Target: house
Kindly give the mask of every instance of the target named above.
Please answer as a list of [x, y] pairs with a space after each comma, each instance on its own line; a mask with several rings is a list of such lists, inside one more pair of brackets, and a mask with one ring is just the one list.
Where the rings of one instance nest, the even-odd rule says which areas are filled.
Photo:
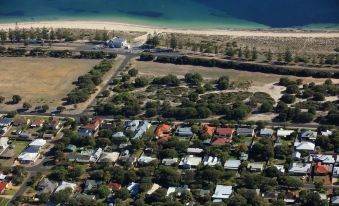
[[37, 127], [42, 127], [45, 121], [45, 120], [41, 118], [36, 118], [38, 119], [35, 119], [31, 122], [30, 127], [34, 127], [32, 128]]
[[148, 190], [146, 194], [149, 195], [151, 195], [152, 194], [160, 188], [162, 187], [158, 184], [154, 183], [153, 183], [151, 188]]
[[112, 138], [117, 139], [127, 139], [126, 134], [125, 136], [124, 132], [117, 132], [113, 134], [112, 137]]
[[30, 133], [26, 132], [21, 132], [19, 135], [20, 138], [27, 139], [31, 139], [32, 137], [32, 135]]
[[95, 149], [91, 149], [83, 150], [79, 153], [72, 153], [67, 156], [68, 161], [74, 162], [73, 161], [80, 163], [93, 163], [97, 162], [100, 158], [103, 152], [102, 148], [99, 148]]
[[203, 165], [206, 166], [213, 166], [220, 165], [221, 163], [219, 159], [218, 158], [218, 157], [209, 156], [205, 156], [203, 159]]
[[162, 124], [158, 126], [155, 131], [155, 139], [167, 139], [173, 135], [169, 132], [171, 132], [172, 128], [170, 125], [166, 124]]
[[77, 199], [82, 199], [91, 200], [95, 200], [96, 198], [96, 196], [95, 195], [91, 195], [84, 193], [77, 193], [74, 197]]
[[311, 141], [315, 141], [317, 137], [317, 133], [316, 131], [306, 130], [308, 131], [303, 131], [300, 136], [302, 139], [310, 140]]
[[331, 199], [332, 206], [333, 205], [339, 205], [339, 196], [333, 196]]
[[333, 174], [332, 172], [333, 177], [339, 177], [339, 167], [338, 166], [334, 166], [336, 167], [333, 167]]
[[107, 187], [113, 191], [117, 191], [121, 189], [122, 188], [121, 184], [117, 183], [113, 183], [111, 181], [108, 185], [107, 183]]
[[191, 138], [193, 135], [193, 133], [191, 127], [180, 127], [182, 128], [178, 128], [175, 132], [175, 135], [179, 137], [187, 138]]
[[220, 200], [225, 199], [231, 198], [230, 197], [233, 192], [232, 186], [217, 185], [214, 193], [212, 196], [212, 197], [214, 200], [218, 200], [222, 201]]
[[74, 192], [76, 188], [77, 187], [75, 183], [65, 182], [67, 181], [62, 181], [55, 191], [55, 193], [60, 192], [58, 191], [64, 190], [68, 188], [70, 188], [72, 192]]
[[196, 167], [202, 162], [202, 158], [201, 157], [197, 157], [192, 155], [189, 155], [183, 158], [182, 159], [179, 164], [180, 167], [184, 169], [191, 169], [192, 167]]
[[43, 138], [45, 139], [49, 139], [50, 140], [54, 138], [54, 134], [52, 133], [47, 132], [43, 134]]
[[216, 127], [209, 126], [208, 124], [204, 124], [202, 129], [203, 133], [207, 134], [210, 138], [211, 137], [213, 136], [216, 129]]
[[3, 194], [8, 187], [9, 187], [9, 183], [7, 182], [0, 181], [0, 194]]
[[261, 129], [259, 134], [261, 138], [262, 137], [272, 137], [274, 132], [274, 130], [272, 129], [266, 128], [262, 128], [264, 129]]
[[212, 141], [211, 145], [216, 146], [221, 146], [227, 144], [227, 143], [231, 143], [232, 141], [231, 139], [227, 138], [216, 138]]
[[199, 154], [203, 153], [204, 150], [200, 148], [187, 148], [187, 154], [195, 155], [199, 155]]
[[27, 119], [23, 117], [15, 117], [12, 124], [15, 126], [24, 126], [29, 124], [30, 123], [30, 119]]
[[7, 127], [11, 126], [12, 122], [12, 119], [10, 118], [1, 118], [0, 121], [0, 127]]
[[178, 158], [174, 158], [170, 159], [164, 159], [162, 160], [162, 164], [166, 165], [167, 166], [173, 166], [177, 164], [178, 160]]
[[86, 180], [85, 184], [84, 191], [87, 192], [97, 189], [102, 183], [102, 181], [96, 180]]
[[309, 163], [297, 163], [295, 162], [291, 164], [289, 168], [289, 174], [294, 175], [306, 175], [311, 173], [311, 171], [312, 165]]
[[67, 152], [74, 152], [78, 149], [77, 148], [75, 145], [69, 144], [65, 147], [64, 151]]
[[46, 146], [47, 141], [43, 139], [36, 139], [30, 143], [29, 146], [33, 146], [40, 147], [40, 148], [44, 146], [45, 144]]
[[332, 135], [333, 134], [332, 131], [328, 130], [324, 131], [321, 131], [321, 134], [322, 136], [326, 136], [327, 137]]
[[227, 160], [224, 165], [224, 169], [233, 170], [238, 170], [239, 166], [241, 165], [241, 161], [239, 160]]
[[324, 164], [334, 164], [336, 162], [333, 156], [332, 155], [328, 155], [314, 154], [316, 155], [312, 155], [314, 161], [318, 162], [322, 162]]
[[3, 133], [4, 135], [10, 128], [10, 126], [6, 126], [4, 127], [0, 127], [0, 137]]
[[246, 137], [253, 137], [254, 135], [254, 129], [250, 128], [237, 128], [237, 135], [242, 135]]
[[188, 186], [189, 185], [185, 185], [181, 187], [169, 187], [166, 194], [166, 197], [168, 197], [173, 194], [174, 194], [178, 197], [179, 197], [183, 194], [181, 193], [189, 192], [190, 190]]
[[0, 181], [2, 181], [6, 180], [8, 176], [2, 173], [0, 175]]
[[125, 38], [119, 37], [114, 37], [111, 39], [106, 41], [106, 45], [110, 48], [128, 48], [126, 49], [130, 48], [130, 46]]
[[326, 175], [331, 173], [332, 171], [332, 166], [328, 165], [323, 165], [319, 162], [317, 162], [314, 167], [314, 174], [317, 175]]
[[261, 195], [263, 199], [264, 199], [270, 202], [274, 201], [278, 199], [278, 192], [263, 192]]
[[315, 149], [315, 144], [311, 142], [300, 142], [296, 141], [294, 144], [295, 149], [297, 150], [310, 151], [314, 151]]
[[8, 138], [6, 137], [1, 137], [0, 140], [0, 156], [8, 147]]
[[234, 128], [217, 128], [215, 132], [215, 135], [213, 136], [217, 137], [232, 138], [233, 134], [234, 134], [235, 130]]
[[247, 153], [243, 152], [241, 152], [239, 158], [240, 160], [244, 161], [248, 160], [249, 155]]
[[37, 185], [38, 194], [42, 194], [46, 193], [50, 194], [53, 193], [56, 188], [57, 188], [58, 184], [49, 180], [48, 178], [43, 178]]
[[90, 124], [87, 124], [81, 127], [81, 128], [89, 130], [93, 133], [94, 133], [98, 130], [100, 126], [103, 122], [103, 120], [99, 118], [95, 118]]
[[83, 128], [79, 128], [78, 132], [77, 133], [78, 136], [84, 138], [93, 136], [94, 133], [93, 132], [91, 129]]
[[264, 167], [264, 164], [262, 163], [248, 163], [248, 164], [247, 168], [252, 172], [262, 172]]
[[295, 203], [297, 198], [296, 199], [296, 195], [295, 192], [288, 191], [285, 195], [284, 199], [284, 203], [285, 201], [286, 203], [291, 204]]
[[38, 146], [30, 146], [26, 148], [18, 157], [19, 162], [22, 164], [34, 163], [39, 157], [40, 155], [40, 147]]
[[285, 130], [281, 128], [277, 130], [277, 137], [281, 138], [285, 138], [291, 135], [294, 131], [295, 130]]
[[132, 140], [135, 140], [141, 138], [147, 131], [149, 129], [151, 125], [148, 121], [142, 121], [139, 126], [135, 132], [135, 134], [132, 138]]
[[109, 162], [113, 163], [117, 161], [119, 157], [120, 153], [116, 152], [103, 152], [102, 156], [100, 157], [99, 162]]
[[138, 164], [142, 165], [146, 165], [150, 163], [155, 160], [157, 160], [157, 158], [155, 158], [147, 156], [142, 155], [138, 160], [138, 162], [137, 160]]
[[133, 182], [131, 183], [127, 186], [127, 190], [129, 190], [131, 196], [134, 196], [138, 194], [140, 190], [140, 184], [138, 183]]

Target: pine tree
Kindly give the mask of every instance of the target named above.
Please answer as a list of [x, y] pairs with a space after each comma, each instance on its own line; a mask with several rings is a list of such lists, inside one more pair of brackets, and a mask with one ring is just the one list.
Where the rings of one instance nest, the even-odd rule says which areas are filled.
[[291, 52], [288, 48], [285, 52], [284, 59], [285, 63], [290, 63], [293, 59], [293, 57]]
[[271, 60], [272, 62], [272, 57], [273, 55], [271, 50], [269, 48], [269, 50], [266, 57], [268, 59], [266, 60], [270, 62]]
[[171, 34], [170, 44], [170, 48], [175, 49], [177, 48], [177, 40], [175, 35], [173, 34]]
[[242, 58], [243, 54], [241, 46], [238, 50], [238, 58]]
[[247, 45], [245, 48], [244, 54], [246, 59], [249, 59], [250, 55], [250, 51]]
[[251, 60], [254, 61], [257, 59], [257, 52], [256, 47], [253, 47], [252, 52], [252, 56]]

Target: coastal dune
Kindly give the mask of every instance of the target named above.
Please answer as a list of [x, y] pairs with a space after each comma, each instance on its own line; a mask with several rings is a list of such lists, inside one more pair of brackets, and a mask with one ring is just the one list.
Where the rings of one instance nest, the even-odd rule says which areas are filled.
[[339, 38], [339, 31], [312, 31], [292, 29], [288, 30], [266, 29], [268, 30], [245, 30], [223, 29], [193, 29], [165, 28], [143, 25], [139, 25], [124, 23], [108, 21], [43, 21], [39, 22], [28, 22], [6, 23], [0, 23], [0, 30], [15, 29], [16, 27], [21, 28], [40, 28], [44, 27], [51, 28], [61, 28], [84, 29], [93, 29], [102, 30], [100, 29], [123, 31], [129, 32], [132, 31], [152, 33], [156, 32], [159, 33], [177, 33], [199, 35], [219, 35], [226, 36], [259, 37], [278, 37], [307, 38]]

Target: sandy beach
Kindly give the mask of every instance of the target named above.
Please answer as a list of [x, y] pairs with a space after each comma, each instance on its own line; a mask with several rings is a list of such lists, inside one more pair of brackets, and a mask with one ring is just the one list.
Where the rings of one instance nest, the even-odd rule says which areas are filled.
[[152, 33], [156, 32], [159, 33], [180, 33], [184, 34], [205, 35], [219, 35], [250, 37], [281, 37], [304, 38], [339, 38], [339, 31], [325, 31], [289, 30], [239, 30], [217, 29], [187, 29], [165, 28], [142, 25], [138, 25], [123, 23], [107, 21], [43, 21], [39, 22], [28, 22], [8, 23], [0, 23], [0, 29], [6, 30], [10, 28], [13, 29], [16, 27], [21, 28], [40, 28], [44, 27], [51, 28], [61, 28], [84, 29], [104, 29], [109, 30], [124, 31], [128, 32], [132, 31]]

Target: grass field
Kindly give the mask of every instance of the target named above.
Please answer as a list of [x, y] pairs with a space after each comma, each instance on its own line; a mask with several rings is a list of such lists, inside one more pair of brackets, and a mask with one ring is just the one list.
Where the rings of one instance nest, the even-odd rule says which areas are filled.
[[2, 198], [0, 196], [0, 206], [7, 206], [10, 201], [10, 199]]
[[[55, 58], [27, 58], [23, 57], [13, 58], [8, 58], [2, 57], [0, 60], [0, 96], [4, 96], [8, 102], [11, 99], [12, 95], [17, 94], [23, 98], [22, 102], [26, 101], [33, 105], [38, 105], [47, 104], [51, 107], [60, 105], [63, 99], [74, 87], [73, 83], [79, 76], [88, 72], [93, 66], [99, 62], [98, 60], [59, 59]], [[19, 105], [6, 105], [0, 105], [0, 109], [7, 110], [12, 110]]]
[[14, 161], [19, 155], [27, 146], [30, 143], [27, 141], [13, 141], [12, 145], [13, 144], [15, 145], [14, 152], [14, 156], [12, 158], [8, 159], [0, 159], [0, 163], [2, 166], [9, 167], [13, 164]]

